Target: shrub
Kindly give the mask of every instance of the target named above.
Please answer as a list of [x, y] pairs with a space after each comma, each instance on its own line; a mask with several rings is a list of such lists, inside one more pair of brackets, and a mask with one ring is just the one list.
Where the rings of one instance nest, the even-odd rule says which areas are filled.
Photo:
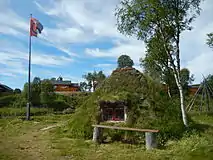
[[13, 102], [12, 107], [17, 108], [25, 107], [27, 103], [27, 101], [25, 97], [21, 94], [17, 94], [16, 97], [16, 98]]
[[9, 95], [8, 95], [0, 97], [0, 108], [3, 107], [8, 107], [12, 105], [15, 100], [16, 100], [17, 96], [13, 94]]
[[56, 95], [56, 100], [63, 101], [73, 108], [77, 108], [82, 105], [85, 100], [87, 99], [89, 94], [87, 93], [83, 93], [83, 92], [81, 93], [73, 94], [68, 96], [59, 94]]
[[68, 105], [65, 101], [61, 100], [54, 100], [54, 101], [47, 104], [48, 108], [51, 108], [55, 111], [63, 111], [65, 109], [70, 107], [69, 104]]

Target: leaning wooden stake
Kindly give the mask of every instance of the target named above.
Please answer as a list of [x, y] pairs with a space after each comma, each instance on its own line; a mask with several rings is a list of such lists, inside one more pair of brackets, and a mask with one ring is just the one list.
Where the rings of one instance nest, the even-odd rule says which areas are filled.
[[156, 136], [155, 133], [149, 132], [145, 132], [146, 142], [146, 149], [149, 150], [155, 148], [157, 148]]

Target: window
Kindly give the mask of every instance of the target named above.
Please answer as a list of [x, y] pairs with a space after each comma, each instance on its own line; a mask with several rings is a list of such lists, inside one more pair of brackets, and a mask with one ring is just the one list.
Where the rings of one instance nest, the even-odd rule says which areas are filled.
[[115, 119], [116, 117], [115, 121], [116, 120], [124, 121], [124, 108], [116, 108], [115, 111]]
[[106, 121], [123, 121], [125, 120], [124, 115], [124, 107], [114, 108], [106, 107], [108, 108], [103, 108], [103, 120]]
[[107, 121], [112, 120], [113, 114], [113, 109], [111, 108], [105, 108], [104, 107], [103, 112], [104, 121]]

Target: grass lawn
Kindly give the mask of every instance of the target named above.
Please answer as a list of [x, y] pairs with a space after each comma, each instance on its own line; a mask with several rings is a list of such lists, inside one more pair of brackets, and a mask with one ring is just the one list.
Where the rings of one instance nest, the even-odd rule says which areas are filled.
[[118, 159], [125, 160], [142, 160], [146, 159], [149, 160], [156, 159], [160, 160], [165, 159], [171, 160], [175, 159], [194, 160], [213, 160], [213, 116], [199, 115], [194, 115], [193, 119], [199, 123], [208, 126], [205, 131], [201, 135], [193, 134], [188, 137], [187, 136], [178, 141], [169, 141], [164, 149], [158, 149], [150, 151], [146, 151], [144, 145], [137, 145], [123, 144], [118, 142], [107, 144], [96, 145], [90, 140], [82, 140], [72, 139], [59, 134], [57, 125], [66, 125], [66, 122], [71, 115], [49, 115], [45, 116], [34, 116], [32, 121], [24, 121], [20, 119], [0, 119], [0, 159], [5, 160], [41, 160], [45, 159], [50, 160], [66, 160], [70, 159], [75, 160], [114, 160]]

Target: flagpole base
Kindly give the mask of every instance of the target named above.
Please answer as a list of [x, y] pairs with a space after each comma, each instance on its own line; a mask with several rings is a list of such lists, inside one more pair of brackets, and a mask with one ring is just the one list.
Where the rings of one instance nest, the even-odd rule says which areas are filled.
[[27, 107], [26, 110], [27, 108], [26, 116], [26, 120], [30, 120], [30, 103], [27, 103]]

